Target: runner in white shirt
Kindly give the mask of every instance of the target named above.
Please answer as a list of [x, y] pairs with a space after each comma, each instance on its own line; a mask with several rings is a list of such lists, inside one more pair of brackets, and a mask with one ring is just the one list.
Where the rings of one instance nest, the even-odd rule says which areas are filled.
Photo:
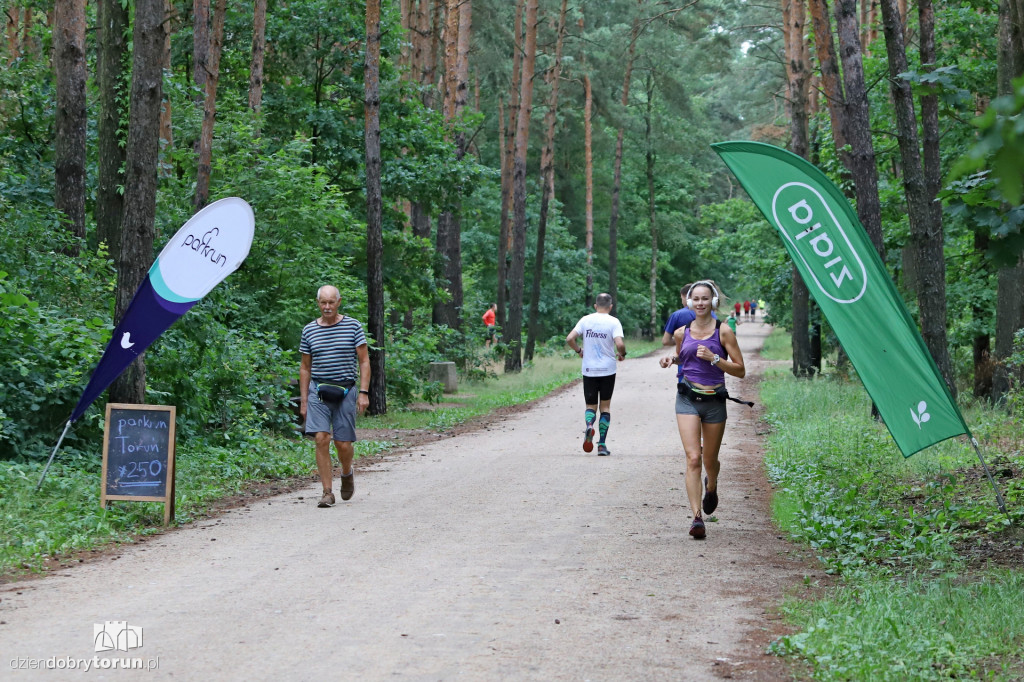
[[[623, 339], [623, 330], [619, 320], [610, 314], [613, 303], [610, 294], [602, 293], [597, 296], [594, 306], [596, 313], [582, 317], [566, 338], [567, 343], [582, 359], [583, 388], [586, 406], [583, 450], [588, 453], [593, 450], [594, 424], [598, 420], [598, 455], [606, 456], [611, 454], [606, 445], [606, 437], [610, 422], [610, 403], [614, 387], [617, 363], [625, 358], [626, 350]], [[581, 348], [577, 339], [583, 339]], [[600, 407], [600, 420], [596, 418]]]

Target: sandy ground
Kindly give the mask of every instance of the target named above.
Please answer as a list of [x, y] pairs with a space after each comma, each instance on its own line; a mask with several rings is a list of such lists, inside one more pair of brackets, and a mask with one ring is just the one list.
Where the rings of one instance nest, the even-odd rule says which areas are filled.
[[[672, 370], [658, 368], [656, 356], [622, 362], [613, 399], [609, 458], [581, 452], [583, 393], [578, 385], [479, 430], [409, 449], [358, 469], [356, 496], [329, 509], [316, 508], [319, 486], [261, 500], [56, 574], [0, 587], [0, 679], [94, 679], [629, 680], [790, 679], [794, 673], [763, 648], [783, 628], [773, 607], [811, 571], [771, 524], [755, 410], [729, 402], [730, 420], [723, 446], [719, 509], [704, 541], [691, 540], [683, 480], [683, 456], [675, 424]], [[753, 322], [738, 329], [749, 372], [744, 381], [729, 380], [731, 393], [756, 400], [756, 384], [765, 364], [755, 356], [769, 328]], [[143, 629], [143, 646], [125, 651], [95, 652], [95, 629], [110, 620]], [[140, 672], [99, 668], [133, 662], [153, 669]]]

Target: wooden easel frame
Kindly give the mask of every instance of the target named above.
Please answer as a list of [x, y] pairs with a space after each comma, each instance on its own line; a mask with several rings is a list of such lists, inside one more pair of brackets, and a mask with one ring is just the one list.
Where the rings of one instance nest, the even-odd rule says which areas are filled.
[[[105, 509], [108, 501], [129, 501], [164, 502], [164, 525], [168, 525], [175, 515], [175, 452], [176, 406], [161, 405], [108, 403], [106, 406], [102, 457], [101, 490], [100, 505]], [[169, 412], [167, 464], [165, 492], [164, 496], [112, 495], [107, 493], [108, 453], [110, 430], [111, 409], [123, 409], [135, 411]]]

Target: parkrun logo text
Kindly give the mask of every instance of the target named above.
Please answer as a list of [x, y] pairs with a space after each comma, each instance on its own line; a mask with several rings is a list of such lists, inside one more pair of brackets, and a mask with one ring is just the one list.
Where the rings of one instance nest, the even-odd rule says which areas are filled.
[[867, 273], [864, 264], [840, 222], [819, 192], [808, 184], [791, 182], [780, 187], [773, 196], [772, 211], [775, 222], [807, 269], [818, 289], [829, 298], [841, 304], [854, 303], [862, 297], [867, 287]]
[[185, 239], [181, 245], [184, 248], [188, 248], [200, 254], [201, 257], [209, 259], [212, 263], [221, 267], [225, 267], [227, 263], [227, 259], [225, 255], [216, 251], [210, 244], [214, 236], [218, 235], [220, 231], [218, 227], [214, 227], [209, 230], [200, 238], [193, 234], [189, 234]]

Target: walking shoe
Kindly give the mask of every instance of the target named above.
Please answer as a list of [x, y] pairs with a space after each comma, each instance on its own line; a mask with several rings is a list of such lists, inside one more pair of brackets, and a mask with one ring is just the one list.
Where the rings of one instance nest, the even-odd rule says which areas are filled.
[[608, 456], [611, 454], [606, 445], [602, 443], [598, 443], [598, 456]]
[[591, 426], [585, 430], [585, 436], [583, 444], [583, 450], [588, 453], [592, 451], [594, 446], [593, 439], [595, 432], [594, 428]]
[[335, 503], [335, 497], [332, 491], [324, 491], [323, 495], [318, 503], [318, 508], [327, 508], [333, 506]]
[[343, 475], [341, 477], [341, 487], [340, 494], [342, 500], [348, 500], [353, 496], [355, 488], [354, 483], [354, 471], [347, 476]]
[[700, 515], [695, 516], [690, 528], [689, 534], [696, 539], [704, 539], [706, 534], [705, 525]]
[[705, 492], [702, 503], [702, 508], [704, 513], [709, 515], [714, 512], [718, 504], [717, 485], [715, 491], [711, 491], [707, 490], [708, 479], [706, 476], [704, 480], [705, 488]]

